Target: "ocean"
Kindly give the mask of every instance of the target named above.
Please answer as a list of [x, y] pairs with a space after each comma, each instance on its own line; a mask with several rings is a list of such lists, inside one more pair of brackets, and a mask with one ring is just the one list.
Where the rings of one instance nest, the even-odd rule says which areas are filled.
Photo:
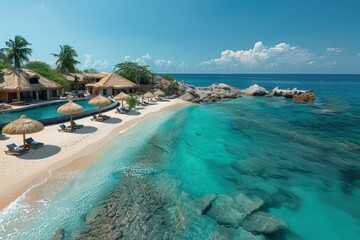
[[247, 75], [173, 74], [175, 78], [200, 87], [222, 82], [243, 89], [255, 83], [270, 90], [275, 87], [284, 88], [313, 89], [317, 97], [316, 103], [298, 104], [283, 98], [245, 97], [208, 104], [184, 106], [157, 115], [125, 132], [122, 137], [107, 146], [92, 165], [83, 170], [64, 173], [51, 179], [54, 185], [62, 185], [62, 189], [38, 186], [37, 193], [41, 197], [36, 204], [27, 205], [26, 194], [0, 213], [0, 239], [50, 239], [58, 229], [64, 229], [65, 239], [292, 239], [357, 239], [360, 235], [360, 90], [360, 75]]

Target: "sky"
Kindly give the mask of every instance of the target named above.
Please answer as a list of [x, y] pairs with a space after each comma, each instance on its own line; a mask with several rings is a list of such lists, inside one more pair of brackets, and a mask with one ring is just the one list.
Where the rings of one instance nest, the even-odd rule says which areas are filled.
[[360, 73], [360, 0], [199, 0], [103, 0], [99, 1], [85, 0], [31, 0], [16, 0], [8, 1], [0, 0], [1, 15], [0, 40], [0, 48], [5, 47], [5, 41], [12, 39], [17, 35], [23, 36], [32, 44], [33, 52], [31, 59], [47, 62], [51, 65], [55, 65], [55, 58], [49, 54], [59, 52], [59, 45], [69, 44], [78, 52], [79, 69], [95, 68], [99, 71], [111, 71], [115, 64], [125, 61], [132, 61], [148, 65], [157, 73]]

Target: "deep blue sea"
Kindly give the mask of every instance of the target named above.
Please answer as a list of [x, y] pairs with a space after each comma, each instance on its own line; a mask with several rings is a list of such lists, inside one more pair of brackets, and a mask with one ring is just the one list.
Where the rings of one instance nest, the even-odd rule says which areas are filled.
[[[112, 142], [97, 156], [98, 160], [84, 170], [64, 173], [51, 179], [51, 183], [62, 188], [50, 188], [50, 183], [37, 186], [37, 204], [27, 204], [26, 194], [0, 213], [0, 239], [50, 239], [56, 230], [63, 227], [66, 239], [303, 239], [352, 240], [360, 237], [360, 118], [360, 75], [186, 75], [174, 74], [176, 78], [191, 84], [204, 86], [222, 82], [241, 88], [245, 88], [255, 83], [270, 90], [276, 87], [283, 88], [313, 89], [317, 97], [316, 103], [298, 104], [284, 98], [246, 97], [209, 104], [184, 106], [159, 114], [125, 132], [122, 137]], [[269, 229], [273, 223], [271, 217], [283, 226], [279, 231], [263, 233], [260, 229]], [[261, 214], [267, 218], [254, 220], [255, 214]]]

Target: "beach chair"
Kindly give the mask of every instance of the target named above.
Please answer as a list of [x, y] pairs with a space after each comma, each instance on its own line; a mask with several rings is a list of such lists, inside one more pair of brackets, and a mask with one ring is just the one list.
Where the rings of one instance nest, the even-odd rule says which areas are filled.
[[71, 124], [73, 128], [78, 129], [85, 127], [83, 126], [85, 125], [78, 124], [73, 121], [72, 120], [72, 124]]
[[118, 114], [126, 114], [130, 111], [129, 110], [117, 108], [116, 109], [115, 113]]
[[44, 146], [44, 143], [35, 141], [34, 139], [30, 137], [30, 138], [25, 139], [26, 146], [25, 144], [25, 146], [26, 148], [37, 149]]
[[8, 150], [4, 150], [4, 152], [8, 155], [12, 155], [19, 156], [28, 152], [28, 149], [24, 147], [18, 146], [17, 145], [13, 143], [14, 144], [7, 145]]
[[99, 117], [96, 115], [91, 116], [94, 118], [89, 119], [92, 121], [103, 122], [105, 119], [99, 116]]
[[62, 124], [58, 126], [61, 128], [57, 130], [60, 132], [73, 132], [77, 129], [67, 127], [63, 124]]
[[110, 118], [110, 116], [99, 114], [98, 118], [104, 118], [102, 119], [106, 120]]

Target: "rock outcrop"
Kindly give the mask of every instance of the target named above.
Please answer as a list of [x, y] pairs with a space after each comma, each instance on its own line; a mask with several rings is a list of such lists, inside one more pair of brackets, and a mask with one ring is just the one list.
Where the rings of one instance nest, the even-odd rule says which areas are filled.
[[313, 91], [307, 91], [299, 95], [296, 95], [291, 99], [295, 102], [301, 103], [314, 102], [316, 98], [315, 93], [314, 95]]
[[236, 98], [240, 94], [239, 90], [233, 87], [223, 83], [217, 84], [212, 84], [211, 86], [207, 87], [197, 87], [180, 82], [179, 86], [179, 90], [184, 93], [180, 98], [184, 100], [196, 103], [206, 102], [210, 103], [215, 102], [222, 99], [231, 98]]
[[258, 86], [260, 85], [255, 84], [245, 89], [240, 91], [241, 93], [241, 94], [249, 96], [264, 96], [268, 94], [269, 94], [269, 90], [268, 92], [265, 88]]
[[310, 102], [314, 102], [316, 98], [315, 93], [311, 90], [298, 90], [297, 88], [289, 89], [280, 89], [277, 87], [275, 88], [270, 92], [264, 88], [256, 84], [254, 84], [248, 88], [241, 90], [240, 91], [242, 95], [251, 96], [257, 96], [278, 97], [282, 97], [286, 98], [291, 99], [295, 102], [302, 103]]

